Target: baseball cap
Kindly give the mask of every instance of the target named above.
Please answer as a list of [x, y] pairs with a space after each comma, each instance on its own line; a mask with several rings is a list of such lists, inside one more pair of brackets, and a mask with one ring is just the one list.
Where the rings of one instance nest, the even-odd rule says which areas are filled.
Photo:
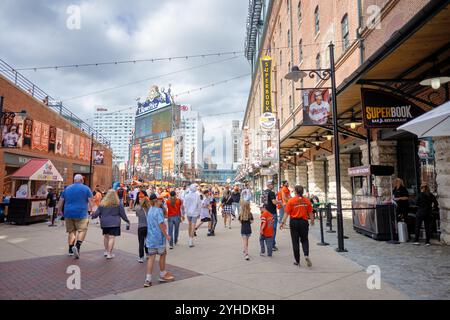
[[274, 184], [273, 180], [268, 180], [266, 184], [267, 185], [274, 185]]
[[151, 200], [155, 200], [159, 198], [155, 195], [157, 194], [152, 193], [149, 198]]

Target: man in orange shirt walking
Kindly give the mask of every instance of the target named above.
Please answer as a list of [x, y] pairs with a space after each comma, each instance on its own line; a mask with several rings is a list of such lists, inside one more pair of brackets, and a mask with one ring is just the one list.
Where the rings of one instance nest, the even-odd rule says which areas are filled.
[[288, 215], [290, 218], [290, 230], [294, 256], [295, 260], [294, 265], [300, 266], [300, 241], [301, 243], [307, 266], [311, 268], [312, 263], [309, 257], [309, 242], [308, 238], [309, 226], [309, 219], [311, 219], [311, 226], [314, 226], [314, 218], [313, 209], [310, 200], [303, 196], [304, 188], [301, 186], [296, 186], [295, 189], [296, 196], [290, 199], [287, 203], [284, 216], [280, 228], [281, 231], [286, 223]]

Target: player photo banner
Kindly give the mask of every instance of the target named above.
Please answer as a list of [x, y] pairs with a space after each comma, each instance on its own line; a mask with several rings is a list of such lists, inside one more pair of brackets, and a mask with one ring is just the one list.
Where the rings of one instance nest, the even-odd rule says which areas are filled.
[[48, 124], [42, 123], [41, 124], [41, 138], [39, 148], [40, 151], [43, 151], [48, 152], [49, 142], [50, 127]]
[[261, 58], [262, 81], [262, 100], [263, 104], [262, 109], [262, 113], [273, 113], [272, 102], [272, 76], [271, 78], [272, 70], [272, 58], [268, 56], [264, 56], [266, 57]]
[[82, 159], [80, 157], [80, 136], [75, 134], [74, 135], [74, 158], [78, 159]]
[[31, 149], [32, 143], [33, 125], [33, 120], [29, 118], [26, 118], [24, 121], [23, 141], [23, 146], [29, 146]]
[[104, 165], [104, 151], [100, 150], [94, 150], [93, 160], [93, 164], [96, 165]]
[[56, 134], [57, 127], [50, 126], [49, 137], [49, 143], [48, 150], [52, 152], [55, 152]]
[[328, 89], [322, 90], [319, 89], [315, 90], [303, 90], [303, 121], [302, 125], [309, 126], [317, 126], [324, 125], [328, 124], [329, 120], [331, 121], [331, 110], [330, 103], [331, 105], [330, 93]]
[[40, 150], [41, 137], [42, 129], [42, 124], [40, 121], [34, 120], [33, 123], [32, 145], [32, 149], [36, 150]]
[[55, 154], [63, 154], [63, 131], [62, 129], [56, 128], [56, 132], [55, 147]]
[[7, 148], [22, 148], [23, 135], [24, 121], [22, 117], [12, 114], [3, 113], [1, 120], [0, 132], [1, 142], [1, 146]]
[[82, 160], [84, 160], [86, 155], [86, 138], [82, 136], [80, 138], [79, 154], [79, 158]]

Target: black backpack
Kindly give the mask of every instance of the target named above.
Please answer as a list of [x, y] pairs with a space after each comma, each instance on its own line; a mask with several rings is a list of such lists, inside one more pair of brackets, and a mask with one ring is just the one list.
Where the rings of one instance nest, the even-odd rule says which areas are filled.
[[119, 189], [118, 191], [118, 195], [119, 199], [122, 199], [124, 194], [124, 190], [123, 189]]

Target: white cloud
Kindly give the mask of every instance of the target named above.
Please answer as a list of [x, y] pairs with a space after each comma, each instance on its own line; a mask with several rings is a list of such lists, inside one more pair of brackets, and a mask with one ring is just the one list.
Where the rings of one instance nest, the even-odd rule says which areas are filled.
[[[3, 48], [1, 58], [14, 67], [23, 67], [138, 59], [243, 50], [248, 2], [244, 0], [216, 1], [210, 0], [137, 0], [131, 1], [109, 0], [85, 0], [81, 1], [53, 0], [30, 1], [26, 0], [1, 0], [0, 5], [0, 28], [9, 32], [0, 32], [0, 42]], [[212, 57], [166, 62], [143, 63], [112, 66], [26, 72], [22, 73], [49, 94], [59, 99], [68, 98], [111, 87], [226, 58], [222, 57]], [[135, 104], [135, 98], [146, 95], [149, 87], [153, 84], [166, 87], [171, 83], [174, 94], [250, 72], [250, 68], [243, 56], [233, 60], [178, 74], [67, 102], [66, 106], [84, 118], [89, 118], [97, 105], [108, 106], [112, 109], [118, 109]], [[177, 98], [180, 103], [191, 105], [203, 114], [209, 114], [245, 110], [250, 82], [248, 77]], [[81, 4], [82, 30], [70, 30], [66, 28], [67, 6], [72, 4]], [[242, 119], [243, 112], [216, 118], [205, 118], [206, 136], [213, 136], [220, 126], [234, 119]]]

